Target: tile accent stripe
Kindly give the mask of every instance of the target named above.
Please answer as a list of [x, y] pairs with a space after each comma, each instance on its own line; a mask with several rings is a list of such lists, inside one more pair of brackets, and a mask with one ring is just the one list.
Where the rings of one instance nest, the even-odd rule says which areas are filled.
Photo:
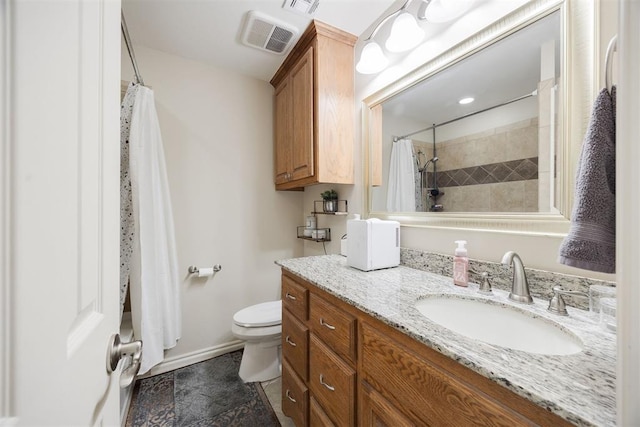
[[[458, 169], [442, 171], [437, 173], [437, 183], [439, 188], [507, 182], [538, 179], [538, 157], [522, 159], [482, 165]], [[432, 175], [431, 171], [428, 175], [429, 182], [432, 182]]]

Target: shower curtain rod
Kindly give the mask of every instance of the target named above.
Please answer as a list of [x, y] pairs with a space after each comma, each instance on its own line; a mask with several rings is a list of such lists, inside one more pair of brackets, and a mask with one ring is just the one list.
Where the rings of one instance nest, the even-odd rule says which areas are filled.
[[503, 106], [537, 95], [537, 90], [534, 90], [532, 93], [521, 96], [497, 105], [496, 105], [461, 116], [441, 123], [432, 125], [432, 126], [398, 137], [394, 137], [394, 142], [429, 130], [435, 129], [434, 130], [438, 127], [452, 123], [456, 121], [494, 109]]
[[132, 62], [136, 79], [139, 84], [144, 86], [144, 82], [138, 68], [134, 53], [132, 44], [130, 39], [126, 22], [123, 11], [121, 9], [121, 27], [127, 49]]

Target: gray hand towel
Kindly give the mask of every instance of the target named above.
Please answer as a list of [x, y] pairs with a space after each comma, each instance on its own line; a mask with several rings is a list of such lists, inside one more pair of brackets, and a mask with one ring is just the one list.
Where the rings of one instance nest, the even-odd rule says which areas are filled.
[[563, 264], [583, 269], [607, 273], [615, 273], [615, 221], [616, 217], [615, 204], [615, 106], [616, 89], [614, 85], [610, 94], [607, 89], [602, 89], [595, 102], [586, 135], [584, 139], [578, 167], [570, 230], [560, 247], [558, 261]]

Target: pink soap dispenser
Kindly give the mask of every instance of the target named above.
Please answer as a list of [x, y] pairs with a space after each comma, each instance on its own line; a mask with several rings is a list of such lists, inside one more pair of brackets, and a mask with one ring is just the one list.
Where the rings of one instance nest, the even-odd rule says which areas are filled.
[[453, 265], [453, 280], [455, 285], [466, 287], [468, 286], [468, 269], [469, 261], [466, 247], [467, 241], [459, 240], [454, 242], [458, 245], [454, 252]]

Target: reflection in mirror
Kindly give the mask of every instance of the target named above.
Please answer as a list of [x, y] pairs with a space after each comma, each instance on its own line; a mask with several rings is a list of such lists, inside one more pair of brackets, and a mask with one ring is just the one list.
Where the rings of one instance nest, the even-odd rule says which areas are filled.
[[556, 11], [442, 70], [382, 103], [382, 184], [370, 190], [371, 212], [472, 212], [495, 213], [534, 212], [557, 213], [556, 168], [558, 157], [562, 155], [561, 109], [562, 53], [560, 11]]

